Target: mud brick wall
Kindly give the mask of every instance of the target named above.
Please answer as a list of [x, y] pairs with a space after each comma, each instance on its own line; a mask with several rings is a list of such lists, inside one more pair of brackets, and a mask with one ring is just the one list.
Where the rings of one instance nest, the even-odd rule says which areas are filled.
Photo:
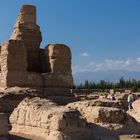
[[27, 75], [27, 83], [26, 84], [30, 87], [36, 87], [34, 88], [39, 87], [44, 87], [44, 83], [43, 76], [41, 74], [33, 72], [28, 72]]
[[48, 45], [45, 49], [46, 51], [46, 55], [48, 59], [49, 63], [48, 62], [48, 67], [50, 67], [52, 73], [58, 73], [67, 74], [71, 74], [71, 52], [69, 48], [70, 47], [65, 46], [67, 45], [59, 44], [52, 44]]
[[23, 41], [13, 40], [9, 40], [4, 43], [1, 48], [1, 56], [0, 54], [1, 60], [1, 85], [4, 86], [8, 87], [13, 86], [24, 86], [26, 84], [27, 74], [27, 64], [26, 51], [24, 46], [24, 42]]
[[3, 44], [1, 48], [0, 63], [1, 68], [0, 85], [6, 87], [18, 86], [41, 87], [69, 88], [73, 87], [73, 80], [71, 66], [71, 52], [69, 47], [63, 44], [49, 44], [45, 49], [41, 49], [40, 46], [42, 39], [40, 28], [36, 23], [36, 7], [32, 5], [23, 5], [21, 8], [19, 15], [18, 15], [16, 23], [14, 27], [14, 30], [11, 36], [11, 40], [8, 41]]
[[55, 74], [50, 73], [43, 75], [44, 77], [44, 87], [48, 87], [55, 88], [55, 87], [60, 88], [72, 88], [73, 86], [73, 79], [71, 75], [61, 74]]
[[36, 24], [36, 7], [31, 5], [23, 5], [18, 16], [16, 23], [14, 27], [14, 30], [11, 36], [11, 39], [18, 40], [22, 40], [24, 41], [24, 45], [26, 49], [27, 53], [27, 57], [28, 65], [27, 70], [31, 72], [41, 72], [40, 57], [40, 51], [39, 46], [40, 48], [40, 43], [42, 40], [42, 36], [40, 31], [40, 27]]
[[47, 65], [49, 69], [50, 67], [50, 73], [45, 75], [45, 87], [60, 87], [64, 88], [65, 87], [69, 88], [73, 86], [73, 80], [71, 66], [71, 53], [70, 49], [66, 45], [60, 44], [49, 44], [45, 49], [46, 58], [48, 62]]

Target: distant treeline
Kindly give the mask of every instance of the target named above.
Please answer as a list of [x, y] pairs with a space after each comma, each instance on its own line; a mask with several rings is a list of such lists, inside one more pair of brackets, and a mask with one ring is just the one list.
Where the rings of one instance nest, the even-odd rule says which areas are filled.
[[93, 82], [89, 82], [88, 80], [85, 80], [85, 82], [78, 85], [75, 85], [74, 88], [77, 89], [88, 89], [92, 90], [93, 89], [97, 89], [98, 91], [105, 92], [105, 90], [110, 89], [129, 89], [133, 91], [134, 92], [138, 91], [139, 89], [140, 91], [140, 80], [132, 79], [126, 80], [122, 77], [118, 80], [120, 81], [115, 83], [111, 82], [102, 80], [101, 81], [97, 83]]

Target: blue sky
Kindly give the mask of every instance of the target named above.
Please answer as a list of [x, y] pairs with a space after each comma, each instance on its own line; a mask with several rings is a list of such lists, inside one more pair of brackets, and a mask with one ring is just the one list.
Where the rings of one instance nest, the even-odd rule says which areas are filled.
[[71, 48], [72, 54], [72, 59], [73, 73], [88, 71], [109, 70], [113, 70], [120, 69], [132, 71], [140, 71], [140, 0], [0, 0], [0, 44], [2, 44], [5, 40], [9, 39], [12, 32], [14, 24], [20, 8], [22, 4], [34, 4], [37, 8], [37, 22], [40, 26], [42, 32], [43, 38], [41, 46], [45, 48], [46, 44], [55, 43], [62, 43], [66, 44]]

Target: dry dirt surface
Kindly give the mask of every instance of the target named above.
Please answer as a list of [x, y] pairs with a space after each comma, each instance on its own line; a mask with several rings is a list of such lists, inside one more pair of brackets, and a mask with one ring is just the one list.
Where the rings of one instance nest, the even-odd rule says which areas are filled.
[[122, 135], [118, 138], [121, 140], [140, 140], [140, 138], [131, 138], [131, 135]]

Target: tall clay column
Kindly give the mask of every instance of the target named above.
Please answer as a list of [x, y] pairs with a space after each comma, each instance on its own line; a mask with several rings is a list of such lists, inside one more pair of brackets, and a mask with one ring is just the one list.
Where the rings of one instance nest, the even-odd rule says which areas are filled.
[[69, 88], [73, 87], [73, 80], [71, 66], [71, 51], [69, 47], [63, 44], [50, 44], [45, 48], [45, 52], [47, 60], [46, 60], [48, 68], [48, 72], [50, 72], [50, 74], [46, 75], [45, 86], [48, 87], [54, 87], [65, 88]]
[[22, 40], [24, 43], [25, 49], [26, 47], [27, 55], [28, 66], [27, 70], [33, 72], [41, 72], [40, 59], [40, 51], [39, 46], [40, 48], [40, 43], [42, 40], [42, 36], [40, 31], [40, 27], [36, 24], [36, 7], [31, 5], [23, 5], [21, 8], [20, 12], [17, 19], [15, 26], [14, 25], [14, 30], [11, 36], [11, 39], [16, 40]]

